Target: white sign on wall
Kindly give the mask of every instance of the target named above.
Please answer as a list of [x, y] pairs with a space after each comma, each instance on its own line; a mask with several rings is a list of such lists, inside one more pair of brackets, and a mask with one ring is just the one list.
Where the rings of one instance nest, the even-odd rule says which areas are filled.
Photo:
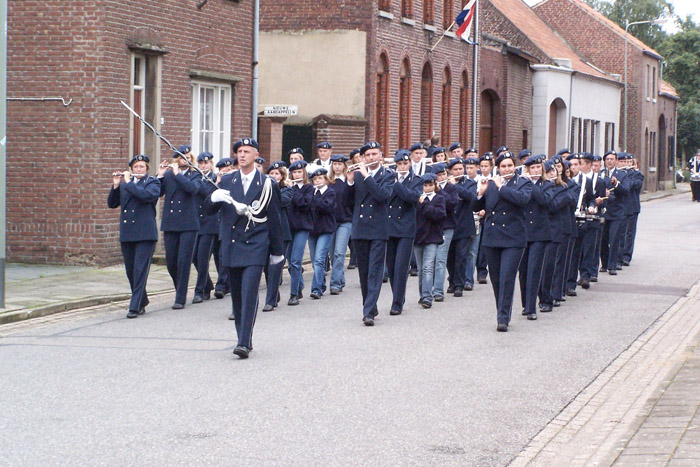
[[263, 116], [296, 116], [298, 113], [298, 105], [272, 105], [270, 106], [264, 106]]

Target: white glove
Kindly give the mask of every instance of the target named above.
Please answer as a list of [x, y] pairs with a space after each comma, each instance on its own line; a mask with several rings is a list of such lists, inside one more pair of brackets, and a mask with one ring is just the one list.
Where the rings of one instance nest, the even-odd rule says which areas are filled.
[[217, 189], [212, 193], [211, 197], [211, 201], [215, 203], [222, 202], [229, 204], [233, 204], [234, 201], [230, 194], [228, 190], [221, 189]]
[[269, 260], [269, 264], [271, 265], [275, 265], [281, 263], [286, 258], [282, 255], [271, 255]]

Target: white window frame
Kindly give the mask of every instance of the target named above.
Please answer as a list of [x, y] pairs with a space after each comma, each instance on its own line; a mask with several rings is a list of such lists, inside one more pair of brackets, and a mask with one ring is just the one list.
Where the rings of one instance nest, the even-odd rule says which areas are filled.
[[[131, 63], [131, 73], [132, 99], [131, 106], [135, 107], [134, 99], [135, 95], [134, 91], [141, 90], [141, 98], [140, 107], [142, 115], [145, 109], [146, 79], [147, 58], [143, 55], [137, 54], [132, 54]], [[145, 125], [138, 123], [140, 130], [140, 145], [138, 153], [139, 154], [143, 154], [145, 149]], [[141, 63], [139, 70], [138, 84], [134, 84], [134, 76], [136, 72], [135, 68], [136, 60], [139, 59]], [[130, 152], [133, 152], [133, 142], [130, 140]], [[130, 154], [132, 157], [138, 154]]]
[[191, 82], [191, 97], [192, 105], [190, 134], [193, 153], [197, 155], [205, 150], [201, 137], [200, 112], [201, 89], [213, 89], [213, 125], [211, 130], [213, 134], [211, 152], [214, 156], [215, 161], [230, 156], [231, 138], [231, 108], [232, 88], [231, 84], [195, 80]]

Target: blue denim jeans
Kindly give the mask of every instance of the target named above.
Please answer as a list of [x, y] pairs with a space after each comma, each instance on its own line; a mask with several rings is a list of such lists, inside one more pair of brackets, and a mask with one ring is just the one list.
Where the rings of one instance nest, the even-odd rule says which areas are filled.
[[330, 233], [325, 233], [317, 236], [311, 235], [308, 239], [310, 251], [312, 251], [314, 255], [312, 259], [314, 275], [313, 276], [311, 288], [312, 293], [322, 295], [326, 288], [325, 281], [325, 266], [326, 260], [333, 235]]
[[290, 284], [290, 295], [298, 296], [304, 287], [304, 283], [301, 271], [303, 257], [309, 235], [309, 231], [299, 231], [294, 233], [291, 249], [291, 255], [289, 259], [289, 272], [291, 277]]
[[433, 288], [435, 265], [439, 248], [439, 244], [429, 244], [425, 245], [414, 245], [414, 249], [418, 270], [420, 299], [432, 303], [434, 296], [432, 292]]
[[333, 238], [330, 250], [332, 252], [332, 269], [330, 281], [330, 289], [342, 290], [345, 286], [344, 265], [352, 228], [352, 222], [340, 223]]
[[[454, 233], [454, 229], [445, 229], [443, 234], [444, 242], [440, 245], [435, 245], [439, 248], [437, 249], [436, 262], [434, 272], [434, 284], [432, 292], [432, 296], [445, 296], [444, 287], [445, 278], [447, 273], [447, 258], [452, 238]], [[418, 268], [420, 269], [420, 264]]]
[[481, 233], [475, 236], [470, 238], [469, 243], [467, 247], [468, 249], [466, 269], [465, 278], [465, 284], [473, 286], [474, 284], [474, 275], [479, 245], [479, 241]]

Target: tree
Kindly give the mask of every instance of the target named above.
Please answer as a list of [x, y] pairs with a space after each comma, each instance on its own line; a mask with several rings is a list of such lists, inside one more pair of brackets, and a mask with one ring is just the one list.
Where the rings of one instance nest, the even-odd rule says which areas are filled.
[[[660, 18], [672, 19], [676, 18], [671, 3], [667, 0], [586, 0], [587, 3], [623, 28], [632, 22], [652, 20]], [[639, 25], [629, 29], [630, 33], [655, 50], [660, 46], [667, 36], [664, 30], [658, 25]]]

